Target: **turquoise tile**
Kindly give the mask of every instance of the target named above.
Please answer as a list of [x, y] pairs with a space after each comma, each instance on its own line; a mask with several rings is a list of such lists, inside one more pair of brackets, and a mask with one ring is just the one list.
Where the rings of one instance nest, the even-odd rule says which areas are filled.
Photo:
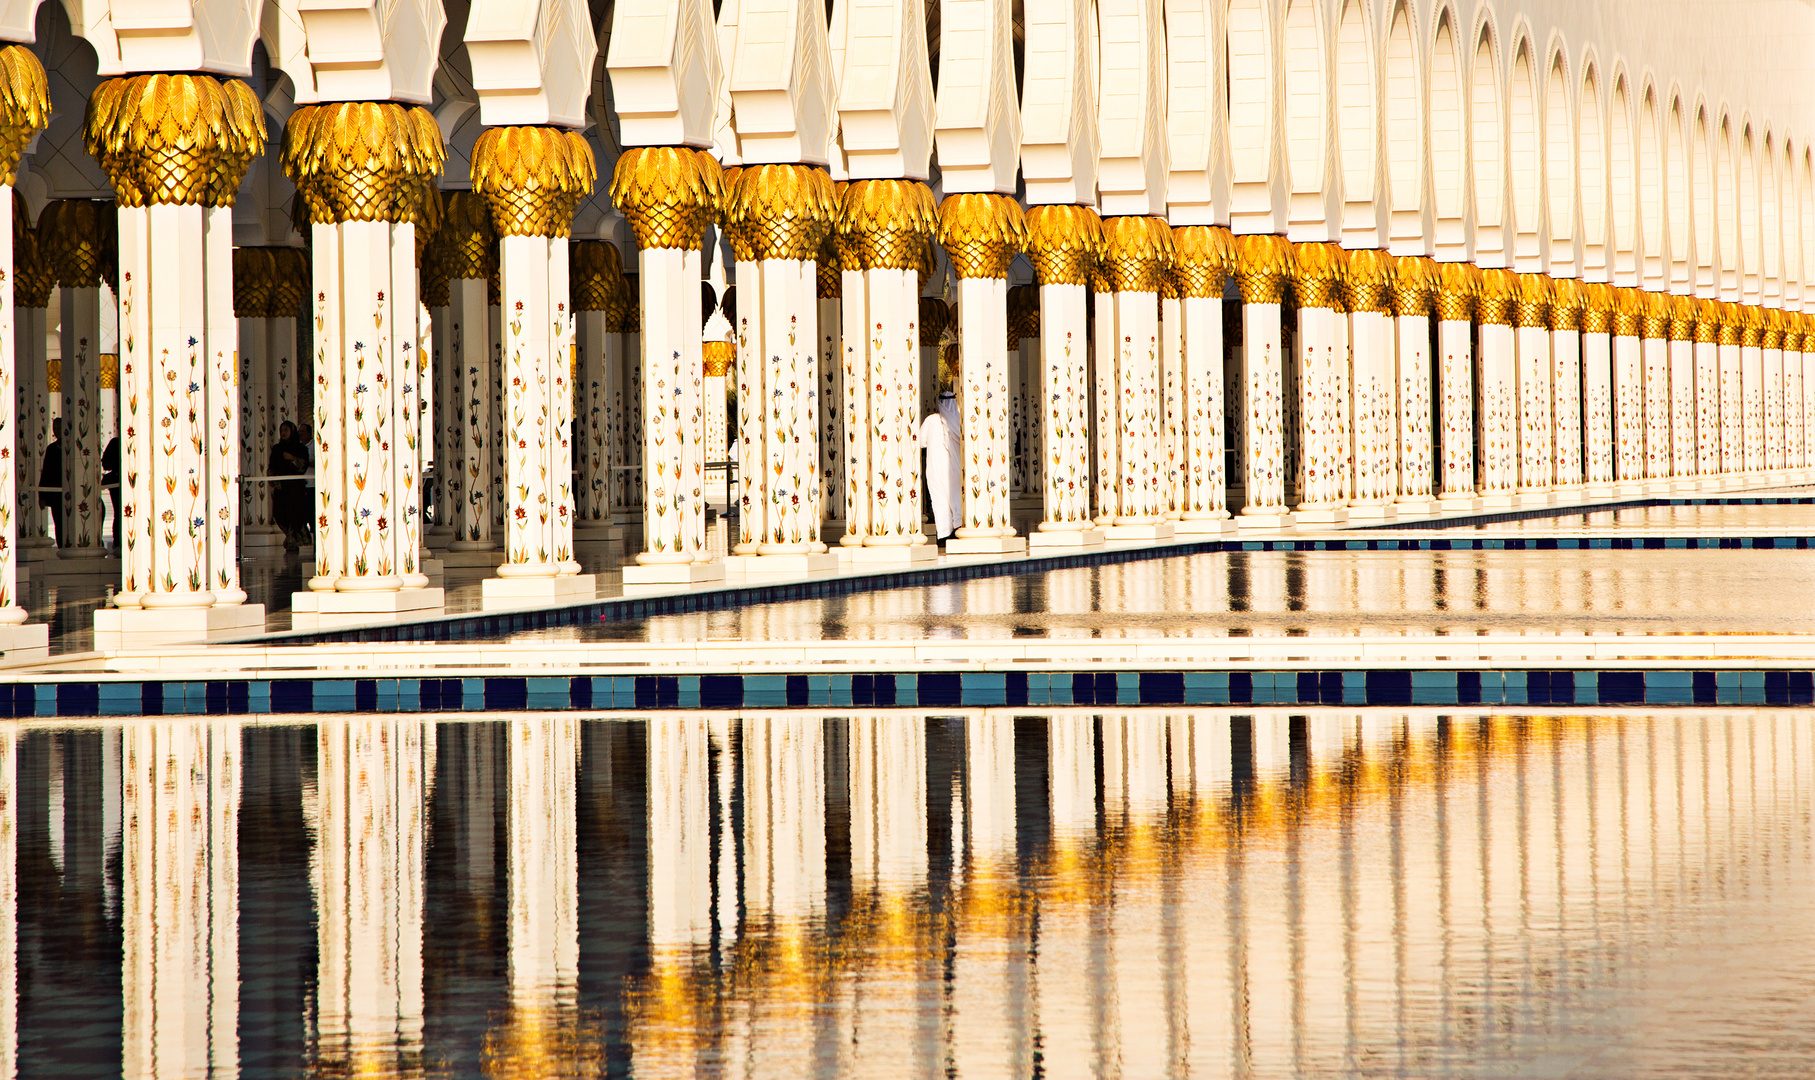
[[[852, 677], [848, 675], [836, 675], [831, 678], [830, 693], [832, 704], [837, 707], [851, 707], [854, 702], [852, 688]], [[685, 696], [684, 683], [683, 684], [683, 697]]]
[[1574, 676], [1574, 703], [1578, 705], [1599, 705], [1599, 671], [1575, 671]]
[[546, 711], [567, 709], [570, 705], [570, 683], [567, 677], [532, 677], [526, 679], [526, 708], [530, 710]]
[[696, 676], [681, 676], [678, 685], [677, 705], [682, 708], [695, 709], [700, 708], [700, 678]]
[[1458, 699], [1457, 674], [1451, 671], [1412, 672], [1412, 703], [1416, 705], [1443, 705], [1456, 704]]
[[421, 712], [421, 701], [420, 697], [421, 679], [399, 679], [397, 683], [397, 712]]
[[[315, 680], [313, 686], [313, 708], [316, 713], [352, 712], [356, 705], [356, 688], [354, 680]], [[165, 708], [169, 709], [169, 700], [167, 695]]]
[[1134, 672], [1118, 672], [1116, 676], [1117, 691], [1117, 704], [1139, 706], [1141, 702], [1139, 674]]
[[249, 684], [248, 704], [250, 713], [257, 714], [269, 714], [271, 710], [271, 685], [269, 681], [254, 681]]
[[1503, 703], [1523, 705], [1528, 703], [1526, 672], [1522, 671], [1504, 672], [1504, 692]]
[[778, 708], [787, 706], [786, 676], [744, 676], [743, 685], [743, 702], [746, 707], [763, 708]]
[[912, 674], [895, 674], [896, 702], [897, 707], [918, 707], [917, 677]]
[[98, 701], [100, 714], [104, 716], [135, 716], [140, 714], [143, 708], [142, 697], [142, 687], [140, 683], [102, 683], [98, 685]]
[[381, 679], [376, 681], [376, 689], [375, 701], [376, 709], [381, 713], [394, 713], [398, 711], [398, 680], [392, 679]]
[[482, 711], [484, 707], [484, 678], [462, 678], [461, 707], [462, 711]]
[[966, 707], [1006, 706], [1006, 674], [997, 672], [960, 673], [961, 704]]

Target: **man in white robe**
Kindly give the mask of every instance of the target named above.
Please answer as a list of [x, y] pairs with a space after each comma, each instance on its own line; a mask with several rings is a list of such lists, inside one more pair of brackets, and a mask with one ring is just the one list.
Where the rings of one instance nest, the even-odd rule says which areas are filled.
[[946, 391], [939, 396], [936, 411], [925, 416], [919, 431], [918, 445], [926, 450], [925, 481], [928, 498], [932, 508], [939, 541], [943, 542], [950, 538], [961, 519], [962, 477], [962, 433], [957, 401], [952, 392]]

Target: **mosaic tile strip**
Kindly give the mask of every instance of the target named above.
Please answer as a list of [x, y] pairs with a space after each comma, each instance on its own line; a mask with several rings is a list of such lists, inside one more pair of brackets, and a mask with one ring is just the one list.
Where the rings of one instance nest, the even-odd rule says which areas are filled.
[[1389, 530], [1443, 530], [1551, 518], [1574, 517], [1620, 510], [1656, 507], [1697, 506], [1776, 506], [1815, 505], [1815, 497], [1734, 496], [1730, 497], [1709, 496], [1676, 498], [1660, 497], [1642, 498], [1584, 506], [1577, 504], [1488, 513], [1412, 522], [1390, 522], [1376, 525], [1356, 526], [1350, 531]]
[[22, 718], [184, 715], [287, 715], [321, 713], [421, 713], [555, 711], [747, 710], [893, 708], [1244, 706], [1815, 706], [1815, 670], [1395, 670], [975, 672], [663, 676], [659, 675], [514, 677], [22, 683], [0, 686], [0, 716]]

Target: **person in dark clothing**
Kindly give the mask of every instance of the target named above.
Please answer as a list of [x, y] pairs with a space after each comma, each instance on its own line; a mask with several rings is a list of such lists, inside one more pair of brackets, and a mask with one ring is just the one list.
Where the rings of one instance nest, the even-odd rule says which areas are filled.
[[112, 508], [113, 532], [113, 543], [116, 550], [123, 549], [123, 533], [122, 529], [120, 455], [119, 439], [116, 435], [107, 444], [101, 456], [102, 484], [108, 495]]
[[51, 424], [51, 441], [44, 449], [39, 480], [38, 507], [52, 512], [58, 547], [64, 546], [65, 540], [62, 487], [63, 479], [62, 452], [60, 438], [62, 429], [61, 418], [53, 418]]
[[[310, 535], [310, 516], [306, 484], [299, 479], [273, 482], [272, 501], [273, 519], [285, 535], [285, 552], [297, 552]], [[300, 476], [307, 472], [311, 463], [309, 448], [301, 440], [294, 425], [287, 421], [280, 425], [279, 440], [272, 446], [267, 471], [271, 476]]]

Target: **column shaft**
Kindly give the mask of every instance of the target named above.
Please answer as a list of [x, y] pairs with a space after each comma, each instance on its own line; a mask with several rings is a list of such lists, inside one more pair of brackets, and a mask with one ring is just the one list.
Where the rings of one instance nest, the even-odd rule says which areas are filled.
[[458, 435], [457, 448], [447, 463], [451, 481], [449, 498], [454, 512], [455, 539], [449, 545], [452, 551], [481, 551], [493, 549], [493, 436], [490, 401], [501, 374], [493, 369], [487, 284], [484, 279], [462, 278], [450, 280], [449, 340], [445, 346], [458, 389], [452, 397], [449, 420]]
[[1719, 349], [1716, 339], [1717, 328], [1712, 324], [1698, 321], [1693, 349], [1693, 391], [1695, 406], [1696, 474], [1705, 477], [1718, 475], [1722, 470], [1722, 444], [1720, 426], [1720, 366]]
[[103, 553], [102, 529], [105, 511], [101, 492], [99, 458], [103, 448], [100, 409], [100, 287], [64, 285], [60, 290], [61, 301], [62, 473], [62, 514], [57, 526], [59, 553], [62, 558], [97, 557]]
[[1642, 340], [1642, 352], [1644, 368], [1645, 460], [1645, 475], [1648, 480], [1664, 479], [1671, 475], [1672, 449], [1669, 346], [1663, 335], [1652, 336], [1649, 324]]
[[1085, 390], [1088, 286], [1082, 283], [1057, 282], [1040, 285], [1042, 335], [1039, 340], [1045, 392], [1043, 396], [1044, 519], [1039, 528], [1044, 532], [1083, 532], [1094, 525], [1090, 512], [1089, 418]]
[[1186, 421], [1184, 413], [1182, 300], [1170, 289], [1161, 293], [1160, 309], [1161, 383], [1160, 405], [1162, 456], [1161, 508], [1167, 518], [1176, 520], [1182, 516], [1185, 481], [1184, 436]]
[[863, 544], [874, 547], [924, 545], [921, 521], [921, 479], [917, 434], [920, 415], [920, 304], [916, 271], [873, 266], [864, 271], [864, 293], [870, 331], [865, 342], [870, 391], [867, 408], [868, 480], [866, 487], [871, 499], [869, 528]]
[[[837, 522], [842, 533], [847, 505], [845, 487], [847, 480], [842, 464], [845, 442], [844, 380], [840, 297], [836, 295], [827, 296], [822, 284], [817, 299], [817, 324], [818, 352], [815, 363], [819, 386], [816, 401], [820, 416], [817, 434], [818, 483], [814, 485], [815, 541], [823, 538], [823, 523], [828, 520]], [[816, 281], [823, 282], [827, 271], [818, 271]], [[835, 266], [830, 269], [834, 282], [838, 276]]]
[[873, 486], [875, 479], [871, 466], [872, 386], [879, 373], [872, 370], [872, 350], [880, 350], [880, 338], [872, 339], [865, 272], [852, 266], [840, 266], [840, 356], [843, 423], [843, 442], [841, 459], [844, 531], [839, 543], [847, 547], [860, 547], [873, 530], [877, 520], [875, 504], [882, 491]]
[[1117, 404], [1121, 392], [1117, 379], [1116, 357], [1118, 353], [1113, 295], [1107, 290], [1107, 283], [1099, 280], [1093, 291], [1092, 359], [1089, 385], [1093, 388], [1094, 423], [1092, 428], [1095, 464], [1095, 521], [1100, 526], [1112, 525], [1121, 511], [1121, 471], [1118, 411]]
[[1514, 330], [1509, 324], [1484, 323], [1479, 328], [1480, 355], [1478, 365], [1479, 403], [1477, 414], [1480, 467], [1479, 485], [1482, 497], [1509, 501], [1518, 485], [1520, 457], [1517, 396], [1515, 386]]
[[1301, 520], [1331, 523], [1345, 519], [1341, 509], [1345, 503], [1344, 460], [1336, 412], [1338, 389], [1336, 378], [1335, 323], [1344, 316], [1328, 307], [1301, 306], [1298, 313], [1298, 332], [1296, 336], [1299, 440], [1298, 477], [1299, 501], [1295, 509]]
[[1677, 338], [1673, 326], [1673, 335], [1669, 343], [1671, 398], [1670, 402], [1672, 462], [1671, 475], [1678, 478], [1693, 477], [1697, 470], [1697, 443], [1695, 401], [1695, 345], [1691, 337]]
[[[0, 293], [0, 450], [9, 451], [16, 460], [24, 457], [16, 448], [30, 444], [30, 436], [21, 434], [21, 417], [28, 417], [36, 402], [20, 402], [19, 387], [35, 388], [32, 382], [19, 378], [21, 351], [29, 359], [32, 351], [18, 349], [19, 296], [22, 291], [14, 255], [14, 199], [11, 183], [0, 185], [0, 270], [8, 271]], [[15, 468], [0, 466], [0, 628], [25, 622], [26, 612], [18, 603], [17, 562], [19, 523], [15, 508], [26, 508], [27, 517], [36, 512], [36, 495], [22, 495], [21, 489], [36, 481], [35, 476], [26, 481]], [[14, 744], [10, 732], [0, 750], [0, 783], [6, 784], [8, 820], [0, 821], [9, 849], [0, 855], [10, 856], [17, 808], [10, 793], [14, 790]], [[7, 890], [3, 901], [10, 907], [14, 889], [13, 866], [9, 863], [0, 874], [0, 888]], [[10, 940], [14, 931], [10, 918], [1, 932]], [[3, 1021], [10, 1028], [13, 1019], [9, 1013]], [[9, 971], [6, 978], [10, 981], [16, 977]]]
[[204, 264], [216, 271], [208, 275], [204, 304], [209, 372], [206, 421], [208, 494], [207, 515], [209, 586], [218, 604], [239, 604], [248, 597], [240, 585], [239, 518], [241, 510], [241, 406], [238, 382], [239, 325], [233, 310], [232, 207], [203, 207]]
[[[1183, 469], [1185, 484], [1182, 519], [1186, 522], [1227, 521], [1227, 471], [1225, 455], [1225, 411], [1223, 302], [1221, 297], [1187, 296], [1180, 301], [1183, 320], [1183, 396], [1184, 428]], [[1194, 526], [1181, 525], [1181, 532], [1195, 532]], [[1057, 416], [1048, 416], [1048, 423], [1057, 423]]]
[[1590, 329], [1586, 323], [1580, 339], [1581, 343], [1583, 376], [1583, 418], [1585, 481], [1591, 485], [1608, 485], [1614, 481], [1614, 423], [1612, 365], [1612, 338], [1602, 320], [1600, 329]]
[[1414, 512], [1424, 511], [1433, 495], [1432, 389], [1430, 316], [1426, 313], [1410, 314], [1400, 313], [1395, 319], [1398, 396], [1398, 498]]
[[1552, 403], [1552, 426], [1551, 443], [1554, 449], [1554, 483], [1560, 487], [1576, 487], [1583, 483], [1583, 390], [1580, 324], [1581, 314], [1581, 289], [1574, 280], [1565, 279], [1554, 283], [1550, 319], [1550, 336]]
[[1552, 387], [1550, 332], [1546, 327], [1521, 325], [1516, 330], [1518, 376], [1519, 485], [1521, 492], [1532, 493], [1547, 491], [1555, 481], [1555, 449], [1553, 444]]
[[1721, 474], [1737, 474], [1745, 470], [1742, 382], [1742, 356], [1736, 327], [1728, 325], [1727, 317], [1723, 316], [1718, 347], [1719, 366], [1718, 377], [1719, 422], [1721, 437]]
[[1475, 462], [1476, 440], [1473, 340], [1473, 327], [1467, 318], [1442, 318], [1438, 326], [1439, 346], [1442, 357], [1440, 375], [1441, 414], [1442, 494], [1447, 500], [1472, 500], [1475, 492]]

